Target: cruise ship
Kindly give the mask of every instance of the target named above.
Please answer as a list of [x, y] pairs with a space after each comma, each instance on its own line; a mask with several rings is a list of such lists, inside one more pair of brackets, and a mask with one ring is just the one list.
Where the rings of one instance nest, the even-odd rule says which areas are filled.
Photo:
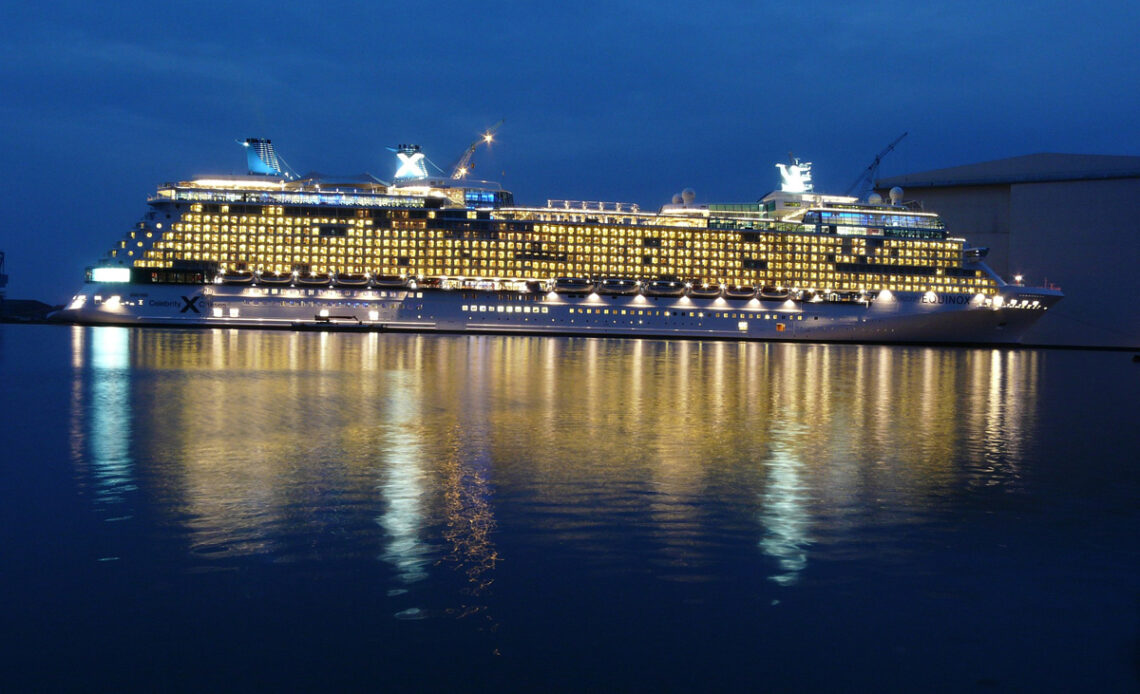
[[149, 210], [87, 273], [86, 282], [57, 317], [81, 324], [577, 335], [765, 340], [965, 344], [1017, 344], [1026, 330], [1062, 297], [1060, 290], [1004, 281], [984, 264], [985, 251], [950, 233], [938, 215], [904, 202], [902, 190], [861, 198], [815, 193], [808, 162], [778, 164], [781, 186], [754, 203], [698, 204], [688, 188], [654, 212], [629, 203], [550, 199], [540, 206], [520, 206], [501, 185], [468, 177], [470, 158], [489, 131], [451, 169], [429, 174], [427, 157], [418, 145], [399, 145], [394, 178], [297, 176], [281, 163], [270, 140], [246, 139], [248, 174], [204, 177], [161, 185], [147, 201]]

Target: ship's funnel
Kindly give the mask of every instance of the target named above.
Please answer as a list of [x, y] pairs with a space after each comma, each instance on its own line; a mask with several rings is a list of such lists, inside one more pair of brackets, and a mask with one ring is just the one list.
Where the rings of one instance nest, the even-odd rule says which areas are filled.
[[248, 170], [250, 174], [279, 176], [283, 174], [280, 164], [270, 139], [248, 138], [243, 144], [247, 149]]
[[396, 150], [400, 164], [395, 176], [396, 181], [402, 181], [412, 179], [423, 179], [428, 178], [428, 172], [425, 165], [425, 156], [420, 146], [412, 144], [400, 144]]

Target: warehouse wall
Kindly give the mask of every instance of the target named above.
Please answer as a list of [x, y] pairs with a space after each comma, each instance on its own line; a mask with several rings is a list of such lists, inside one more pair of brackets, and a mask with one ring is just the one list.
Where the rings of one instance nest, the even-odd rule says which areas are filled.
[[1021, 272], [1037, 284], [1045, 279], [1059, 285], [1067, 297], [1027, 335], [1027, 340], [1053, 344], [1140, 346], [1140, 221], [1140, 178], [1094, 181], [1018, 184], [1011, 187], [1010, 222], [1010, 256], [1012, 272]]
[[1007, 184], [983, 186], [914, 188], [904, 191], [904, 199], [921, 201], [925, 209], [941, 213], [953, 235], [966, 237], [971, 245], [991, 247], [987, 264], [1008, 280], [1014, 274], [1024, 274], [1027, 284], [1041, 285], [1047, 282], [1059, 285], [1066, 298], [1044, 316], [1025, 338], [1028, 344], [1140, 347], [1140, 178]]

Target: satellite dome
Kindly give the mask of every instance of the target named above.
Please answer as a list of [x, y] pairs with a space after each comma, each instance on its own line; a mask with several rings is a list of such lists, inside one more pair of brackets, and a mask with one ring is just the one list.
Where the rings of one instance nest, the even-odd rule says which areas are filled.
[[681, 193], [675, 193], [672, 198], [672, 203], [677, 205], [682, 204], [683, 200]]
[[695, 191], [691, 188], [685, 188], [681, 194], [684, 204], [688, 205], [692, 203], [695, 198]]
[[883, 199], [881, 195], [875, 192], [874, 192], [869, 195], [868, 199], [868, 203], [874, 205], [881, 204]]
[[898, 204], [901, 202], [903, 195], [903, 190], [899, 187], [896, 186], [891, 188], [889, 192], [890, 199], [892, 204]]

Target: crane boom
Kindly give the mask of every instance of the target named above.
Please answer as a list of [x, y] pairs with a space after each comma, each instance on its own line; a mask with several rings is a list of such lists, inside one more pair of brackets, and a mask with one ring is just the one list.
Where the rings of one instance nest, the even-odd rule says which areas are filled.
[[908, 132], [904, 132], [880, 152], [879, 152], [871, 163], [857, 179], [850, 185], [845, 194], [850, 195], [854, 192], [860, 191], [862, 187], [869, 183], [872, 185], [882, 159], [896, 147], [908, 134]]
[[502, 119], [495, 124], [484, 131], [480, 138], [471, 143], [471, 144], [452, 168], [450, 175], [451, 180], [458, 180], [464, 178], [470, 169], [469, 165], [472, 157], [479, 145], [484, 144], [489, 144], [492, 140], [495, 133], [503, 123], [505, 119]]

